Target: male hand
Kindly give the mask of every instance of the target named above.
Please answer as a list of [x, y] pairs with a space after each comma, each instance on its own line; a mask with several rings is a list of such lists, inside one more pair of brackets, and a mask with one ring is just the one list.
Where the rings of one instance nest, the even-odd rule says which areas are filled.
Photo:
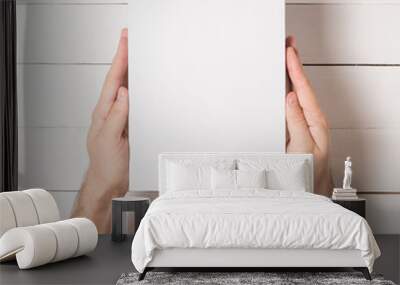
[[99, 100], [92, 115], [92, 120], [88, 135], [87, 142], [90, 164], [83, 185], [76, 201], [72, 215], [73, 217], [82, 216], [89, 218], [95, 223], [100, 233], [105, 233], [110, 232], [111, 226], [111, 201], [113, 197], [121, 197], [128, 191], [129, 173], [129, 162], [128, 123], [128, 111], [129, 107], [127, 83], [128, 67], [128, 44], [127, 29], [122, 30], [118, 48], [109, 71], [106, 77]]
[[304, 72], [295, 43], [295, 39], [292, 37], [287, 38], [287, 68], [293, 91], [288, 93], [286, 99], [286, 116], [288, 136], [286, 149], [288, 153], [312, 153], [314, 156], [315, 169], [314, 174], [314, 192], [326, 196], [331, 196], [332, 188], [332, 183], [329, 166], [329, 148], [330, 144], [329, 129], [327, 121], [318, 103], [313, 89]]

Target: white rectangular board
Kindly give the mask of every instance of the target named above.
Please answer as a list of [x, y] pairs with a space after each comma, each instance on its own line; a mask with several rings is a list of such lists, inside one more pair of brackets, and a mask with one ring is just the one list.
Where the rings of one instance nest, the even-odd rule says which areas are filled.
[[164, 152], [285, 152], [285, 2], [281, 0], [277, 1], [253, 0], [131, 0], [129, 4], [129, 38], [130, 134], [131, 156], [130, 172], [131, 190], [157, 190], [157, 166], [158, 154]]

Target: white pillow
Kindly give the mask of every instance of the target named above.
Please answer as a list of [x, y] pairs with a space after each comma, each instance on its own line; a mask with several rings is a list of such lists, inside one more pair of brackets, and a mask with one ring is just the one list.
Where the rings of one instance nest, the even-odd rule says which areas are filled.
[[264, 168], [263, 170], [238, 170], [236, 171], [237, 177], [237, 187], [238, 189], [243, 188], [267, 188], [267, 172]]
[[167, 187], [168, 191], [179, 191], [199, 189], [210, 189], [211, 183], [211, 166], [201, 166], [187, 165], [169, 162], [168, 168], [167, 181]]
[[309, 172], [310, 170], [306, 161], [302, 160], [286, 160], [276, 159], [272, 160], [252, 159], [242, 159], [238, 161], [238, 168], [241, 170], [257, 170], [267, 169], [267, 188], [274, 190], [306, 191], [309, 187], [309, 183], [313, 182], [308, 180]]
[[268, 188], [272, 189], [281, 190], [302, 191], [306, 191], [308, 183], [307, 179], [305, 174], [307, 170], [306, 168], [306, 164], [303, 160], [303, 162], [280, 165], [272, 170], [268, 171], [267, 177], [268, 181]]
[[225, 189], [231, 189], [235, 190], [237, 188], [236, 185], [237, 184], [236, 179], [236, 170], [226, 169], [220, 169], [212, 168], [211, 171], [211, 188], [212, 190]]

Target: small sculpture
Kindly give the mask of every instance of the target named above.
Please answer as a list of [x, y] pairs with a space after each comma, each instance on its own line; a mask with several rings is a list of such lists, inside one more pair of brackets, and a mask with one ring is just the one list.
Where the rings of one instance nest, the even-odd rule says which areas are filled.
[[343, 185], [343, 189], [352, 189], [351, 185], [352, 179], [352, 164], [351, 157], [347, 157], [345, 162], [344, 165], [345, 165], [344, 174]]

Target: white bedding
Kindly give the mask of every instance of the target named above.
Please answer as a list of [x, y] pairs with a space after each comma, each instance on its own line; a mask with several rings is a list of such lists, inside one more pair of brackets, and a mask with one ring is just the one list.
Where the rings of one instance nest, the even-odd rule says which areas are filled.
[[271, 190], [243, 189], [239, 191], [219, 190], [214, 192], [205, 190], [201, 191], [187, 191], [166, 193], [153, 202], [142, 221], [134, 238], [132, 246], [132, 262], [140, 273], [152, 259], [154, 249], [177, 248], [254, 248], [325, 249], [358, 249], [371, 273], [374, 261], [380, 255], [380, 251], [373, 236], [370, 228], [366, 221], [358, 215], [335, 204], [325, 197], [305, 192]]

